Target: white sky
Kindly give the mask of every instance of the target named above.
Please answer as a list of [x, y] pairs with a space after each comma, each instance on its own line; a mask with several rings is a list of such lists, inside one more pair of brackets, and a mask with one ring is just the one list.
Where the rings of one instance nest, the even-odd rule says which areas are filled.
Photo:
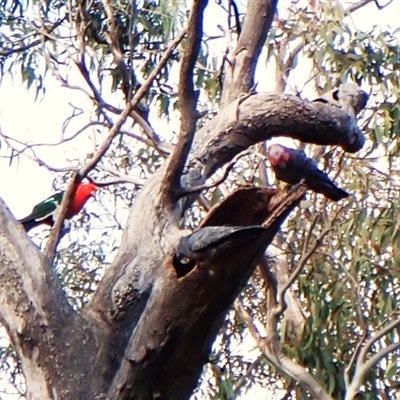
[[[46, 97], [40, 102], [34, 102], [34, 89], [29, 92], [20, 84], [19, 78], [4, 77], [0, 90], [0, 127], [5, 134], [22, 141], [47, 143], [56, 142], [61, 139], [61, 128], [64, 121], [70, 114], [71, 108], [67, 105], [71, 102], [90, 111], [91, 107], [83, 95], [76, 91], [61, 88], [55, 79], [46, 81]], [[0, 157], [0, 167], [2, 179], [0, 181], [0, 194], [16, 217], [20, 218], [29, 213], [34, 205], [52, 193], [51, 185], [55, 176], [45, 168], [39, 166], [22, 156], [10, 166], [8, 160]], [[394, 0], [391, 5], [379, 12], [373, 2], [353, 15], [353, 22], [361, 30], [367, 30], [376, 25], [392, 31], [400, 27], [400, 0]], [[79, 158], [93, 147], [93, 139], [82, 138], [61, 149], [54, 147], [47, 148], [44, 155], [47, 162], [56, 167], [63, 167], [66, 156]], [[222, 33], [215, 26], [224, 17], [219, 8], [211, 4], [206, 10], [205, 19], [209, 32]], [[256, 79], [258, 83], [257, 91], [268, 91], [273, 90], [275, 84], [274, 80], [262, 79], [266, 75], [265, 65], [261, 62], [257, 71]], [[269, 395], [265, 392], [265, 397], [258, 392], [257, 400], [269, 399]], [[280, 0], [279, 7], [290, 4], [290, 0]], [[3, 144], [0, 154], [8, 152]], [[355, 2], [343, 1], [345, 7]], [[242, 398], [255, 398], [253, 394]], [[171, 130], [177, 130], [176, 126], [170, 126]], [[379, 0], [384, 4], [389, 0]], [[165, 121], [162, 126], [165, 131]], [[69, 134], [74, 132], [70, 129]]]

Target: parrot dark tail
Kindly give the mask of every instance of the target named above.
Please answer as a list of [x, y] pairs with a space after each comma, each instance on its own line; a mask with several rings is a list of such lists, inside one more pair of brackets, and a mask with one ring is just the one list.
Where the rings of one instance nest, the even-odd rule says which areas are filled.
[[37, 226], [39, 226], [42, 222], [34, 220], [26, 220], [28, 221], [23, 221], [22, 224], [26, 232], [30, 232], [29, 231]]
[[51, 226], [52, 226], [53, 222], [51, 217], [47, 218], [49, 219], [40, 220], [30, 219], [27, 220], [23, 219], [18, 221], [23, 225], [23, 226], [26, 232], [28, 232], [32, 229], [40, 225], [45, 224]]
[[332, 184], [333, 185], [326, 186], [325, 190], [323, 194], [328, 198], [331, 200], [336, 202], [349, 196], [349, 193], [348, 193], [344, 190]]

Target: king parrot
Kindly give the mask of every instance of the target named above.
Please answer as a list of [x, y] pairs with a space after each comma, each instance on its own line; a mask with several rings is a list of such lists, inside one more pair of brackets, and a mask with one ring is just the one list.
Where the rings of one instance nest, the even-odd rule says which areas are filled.
[[[60, 191], [49, 197], [34, 207], [30, 215], [18, 221], [23, 224], [24, 228], [27, 232], [31, 229], [39, 225], [44, 224], [51, 226], [53, 226], [55, 219], [55, 215], [62, 201], [65, 191]], [[80, 212], [89, 198], [92, 197], [98, 188], [93, 182], [88, 183], [79, 183], [73, 199], [68, 209], [66, 217], [67, 220], [72, 218]]]
[[292, 184], [296, 184], [303, 180], [306, 186], [313, 191], [321, 194], [334, 201], [338, 201], [344, 198], [348, 197], [348, 193], [335, 185], [325, 173], [318, 168], [312, 160], [307, 157], [303, 151], [288, 148], [279, 144], [273, 144], [268, 148], [267, 155], [277, 179]]

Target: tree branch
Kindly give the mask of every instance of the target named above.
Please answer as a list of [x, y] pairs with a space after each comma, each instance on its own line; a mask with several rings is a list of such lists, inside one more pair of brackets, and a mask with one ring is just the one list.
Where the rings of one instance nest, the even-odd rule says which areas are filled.
[[[265, 282], [268, 290], [272, 290], [276, 298], [276, 292], [279, 292], [279, 288], [281, 288], [290, 277], [289, 267], [287, 261], [280, 257], [270, 251], [267, 254], [260, 262], [258, 266]], [[303, 334], [304, 326], [306, 321], [306, 317], [301, 307], [299, 299], [295, 291], [288, 288], [285, 293], [285, 301], [287, 306], [283, 314], [284, 317], [288, 322], [292, 331], [296, 336], [296, 340], [300, 341]]]
[[[56, 347], [61, 327], [72, 322], [74, 313], [67, 301], [55, 271], [49, 263], [43, 258], [34, 244], [30, 241], [5, 204], [0, 198], [0, 262], [2, 269], [0, 276], [0, 304], [1, 320], [6, 328], [15, 349], [21, 359], [28, 385], [37, 386], [36, 397], [46, 399], [49, 389], [44, 371], [54, 363], [54, 359], [43, 360], [42, 349]], [[37, 354], [24, 364], [32, 353]]]
[[240, 20], [240, 16], [237, 4], [236, 4], [235, 0], [229, 0], [229, 5], [233, 10], [235, 22], [235, 26], [238, 37], [240, 37], [242, 30]]
[[218, 186], [226, 180], [230, 172], [233, 168], [236, 163], [239, 159], [248, 155], [252, 154], [252, 152], [247, 152], [247, 151], [237, 155], [233, 160], [224, 166], [224, 169], [222, 173], [222, 176], [216, 180], [211, 184], [207, 185], [207, 184], [191, 187], [192, 188], [184, 190], [183, 189], [181, 193], [179, 193], [179, 197], [183, 197], [194, 193], [197, 193], [208, 190], [217, 186]]
[[171, 156], [167, 162], [167, 168], [165, 172], [163, 187], [163, 193], [160, 198], [163, 203], [173, 207], [178, 198], [177, 196], [180, 188], [180, 180], [192, 143], [196, 128], [197, 118], [196, 106], [198, 97], [194, 89], [193, 76], [195, 64], [196, 63], [202, 40], [203, 28], [203, 13], [209, 0], [194, 0], [188, 24], [188, 38], [181, 63], [180, 76], [178, 92], [181, 115], [181, 122], [180, 133], [177, 144]]
[[158, 65], [156, 67], [151, 73], [141, 87], [137, 91], [132, 99], [125, 108], [118, 119], [110, 130], [109, 134], [97, 152], [87, 164], [80, 170], [80, 175], [85, 176], [94, 168], [109, 148], [114, 137], [118, 134], [121, 127], [131, 112], [139, 103], [146, 93], [157, 76], [164, 67], [167, 62], [178, 45], [186, 34], [187, 29], [185, 27], [171, 43], [166, 50]]
[[[183, 179], [185, 188], [201, 185], [216, 170], [229, 161], [237, 154], [255, 143], [268, 140], [274, 137], [283, 136], [299, 140], [306, 143], [313, 143], [323, 145], [338, 145], [347, 151], [354, 152], [360, 150], [364, 141], [362, 131], [357, 127], [355, 119], [340, 107], [324, 102], [313, 102], [306, 100], [302, 100], [294, 96], [278, 93], [259, 93], [252, 95], [248, 95], [241, 101], [240, 99], [232, 104], [200, 130], [196, 135], [192, 150], [192, 156]], [[211, 138], [209, 132], [216, 132]]]
[[378, 9], [380, 10], [388, 6], [394, 0], [389, 0], [385, 5], [381, 6], [378, 2], [377, 0], [363, 0], [352, 5], [345, 10], [345, 14], [350, 14], [354, 12], [368, 4], [374, 2]]
[[348, 13], [350, 14], [354, 12], [368, 4], [374, 1], [375, 0], [362, 0], [357, 3], [353, 4], [346, 9], [345, 11], [346, 15]]
[[[40, 38], [26, 45], [21, 47], [8, 50], [0, 51], [0, 57], [5, 57], [5, 58], [13, 54], [25, 52], [30, 49], [41, 44], [43, 42], [42, 38]], [[46, 30], [47, 33], [51, 33], [57, 28], [65, 21], [66, 17], [64, 16], [65, 17], [61, 18], [52, 26]], [[33, 35], [35, 36], [39, 35], [37, 34], [43, 35], [43, 32], [39, 31]], [[52, 38], [52, 40], [56, 40], [56, 38]], [[45, 26], [44, 29], [46, 28]]]
[[[268, 344], [268, 350], [265, 350], [265, 354], [269, 361], [273, 363], [274, 366], [294, 379], [306, 390], [310, 392], [315, 399], [322, 400], [333, 400], [332, 398], [304, 367], [296, 363], [290, 358], [284, 355], [278, 347], [277, 341], [275, 337], [271, 338], [267, 338], [266, 341]], [[272, 352], [271, 347], [276, 347]]]
[[335, 219], [333, 219], [330, 225], [325, 228], [314, 242], [307, 252], [303, 254], [297, 265], [295, 269], [290, 276], [283, 286], [278, 288], [277, 296], [278, 298], [278, 307], [273, 311], [278, 317], [286, 309], [285, 294], [288, 289], [294, 282], [298, 277], [303, 269], [305, 264], [309, 259], [315, 252], [320, 245], [325, 236], [333, 229], [332, 225]]
[[[295, 48], [291, 51], [285, 62], [283, 59], [277, 62], [277, 66], [276, 70], [277, 80], [276, 90], [283, 93], [286, 87], [291, 71], [293, 70], [294, 62], [300, 51], [304, 49], [304, 44], [301, 40], [301, 42], [297, 44]], [[288, 46], [288, 43], [283, 43], [283, 46]], [[287, 52], [283, 52], [284, 56]]]
[[[291, 377], [314, 396], [315, 399], [322, 400], [333, 400], [322, 387], [303, 366], [299, 365], [283, 354], [280, 348], [276, 334], [277, 330], [277, 326], [274, 327], [274, 330], [269, 329], [265, 338], [262, 338], [258, 331], [249, 314], [243, 307], [238, 307], [237, 309], [250, 332], [253, 338], [256, 342], [258, 346], [263, 352], [268, 360], [277, 368]], [[273, 306], [269, 301], [269, 306]], [[274, 297], [270, 295], [269, 298]]]
[[76, 173], [74, 173], [68, 186], [64, 194], [60, 207], [59, 211], [55, 220], [54, 226], [52, 228], [50, 232], [49, 238], [44, 253], [46, 257], [49, 264], [52, 264], [55, 254], [56, 248], [60, 238], [60, 235], [68, 210], [73, 198], [78, 184], [82, 181], [83, 177]]
[[[119, 45], [117, 28], [115, 23], [114, 12], [112, 8], [109, 0], [102, 0], [103, 5], [107, 16], [107, 25], [109, 29], [109, 33], [105, 33], [105, 37], [112, 52], [114, 57], [114, 61], [120, 70], [122, 79], [122, 92], [124, 93], [126, 101], [129, 101], [131, 85], [130, 83], [129, 70], [126, 65]], [[130, 50], [133, 52], [133, 49]]]
[[357, 394], [360, 386], [362, 385], [366, 375], [372, 367], [390, 353], [400, 348], [400, 341], [396, 343], [392, 343], [386, 347], [381, 349], [366, 361], [367, 354], [372, 345], [395, 328], [400, 326], [400, 319], [397, 319], [387, 325], [376, 333], [374, 337], [370, 338], [363, 347], [358, 357], [354, 374], [350, 385], [346, 389], [346, 393], [345, 400], [352, 400]]
[[223, 108], [250, 90], [254, 85], [254, 75], [257, 62], [271, 26], [275, 12], [278, 0], [261, 0], [257, 1], [247, 2], [247, 10], [242, 29], [236, 48], [232, 54], [228, 54], [229, 63], [228, 63], [225, 77], [223, 90], [221, 98], [221, 107]]
[[353, 353], [351, 358], [348, 364], [345, 369], [344, 374], [344, 379], [346, 387], [350, 387], [350, 373], [357, 358], [361, 349], [363, 342], [367, 335], [365, 328], [362, 335], [362, 337], [358, 342]]
[[382, 328], [377, 332], [376, 332], [374, 337], [372, 337], [366, 342], [361, 351], [356, 364], [356, 371], [361, 365], [361, 364], [365, 363], [366, 357], [369, 350], [373, 344], [391, 331], [398, 326], [400, 326], [400, 319], [398, 319], [393, 321], [384, 327]]
[[[267, 317], [266, 336], [262, 344], [263, 344], [262, 348], [268, 360], [277, 368], [281, 371], [287, 374], [299, 383], [305, 390], [310, 392], [315, 399], [322, 400], [332, 400], [328, 393], [322, 387], [304, 367], [296, 363], [290, 358], [283, 354], [276, 332], [278, 332], [278, 318], [274, 312], [269, 312]], [[273, 311], [277, 306], [274, 291], [271, 287], [268, 292], [267, 309]]]

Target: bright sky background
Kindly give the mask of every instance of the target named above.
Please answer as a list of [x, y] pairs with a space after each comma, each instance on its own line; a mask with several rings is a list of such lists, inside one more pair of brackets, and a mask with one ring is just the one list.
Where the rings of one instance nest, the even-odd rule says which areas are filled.
[[[10, 76], [5, 76], [0, 87], [0, 127], [5, 134], [21, 141], [50, 143], [59, 141], [62, 137], [61, 128], [64, 121], [70, 114], [71, 110], [68, 104], [72, 103], [90, 111], [91, 106], [81, 93], [62, 88], [55, 79], [46, 81], [46, 97], [40, 102], [34, 102], [34, 89], [29, 92], [20, 84], [19, 76], [13, 80]], [[0, 167], [2, 179], [0, 181], [0, 194], [16, 217], [20, 218], [29, 213], [34, 205], [51, 194], [54, 175], [45, 168], [39, 166], [22, 156], [19, 161], [15, 161], [9, 167], [9, 160], [0, 157]], [[395, 0], [386, 8], [379, 12], [373, 2], [354, 14], [353, 19], [354, 24], [361, 30], [367, 30], [376, 25], [392, 31], [400, 27], [400, 0]], [[55, 167], [65, 167], [64, 161], [66, 157], [81, 159], [87, 151], [91, 150], [96, 139], [88, 140], [86, 134], [74, 141], [70, 145], [61, 148], [53, 147], [47, 147], [45, 152], [41, 154], [49, 164]], [[211, 4], [206, 10], [205, 22], [209, 33], [221, 33], [216, 26], [224, 16], [217, 6]], [[257, 71], [256, 79], [258, 84], [257, 91], [272, 91], [276, 82], [265, 78], [267, 74], [265, 65], [261, 62]], [[266, 393], [264, 398], [259, 389], [254, 388], [255, 393], [251, 391], [243, 398], [262, 400], [270, 398]], [[158, 133], [166, 129], [165, 122], [152, 121], [153, 125]], [[67, 136], [71, 135], [79, 127], [76, 123], [68, 132]], [[279, 4], [280, 9], [286, 4], [290, 4], [290, 0], [281, 0]], [[9, 150], [3, 145], [0, 154], [9, 154]], [[355, 2], [342, 1], [343, 5], [346, 7]], [[71, 75], [72, 79], [81, 84], [78, 77]], [[177, 131], [177, 127], [171, 124], [169, 129]], [[384, 4], [389, 0], [379, 0]]]

